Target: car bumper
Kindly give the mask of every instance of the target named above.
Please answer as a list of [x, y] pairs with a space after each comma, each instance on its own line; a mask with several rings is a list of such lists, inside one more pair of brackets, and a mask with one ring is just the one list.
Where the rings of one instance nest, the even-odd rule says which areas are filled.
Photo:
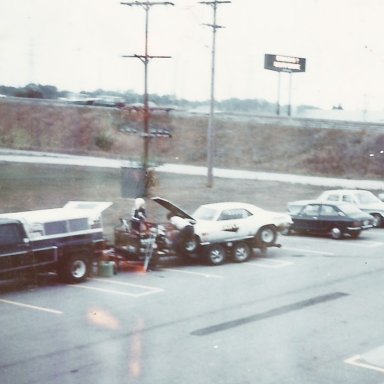
[[277, 226], [277, 228], [278, 232], [282, 232], [286, 230], [292, 226], [293, 222], [290, 223], [286, 222], [288, 223], [284, 223]]
[[351, 232], [355, 232], [363, 230], [367, 230], [368, 229], [373, 228], [373, 225], [363, 225], [365, 226], [353, 227], [347, 227], [347, 230]]

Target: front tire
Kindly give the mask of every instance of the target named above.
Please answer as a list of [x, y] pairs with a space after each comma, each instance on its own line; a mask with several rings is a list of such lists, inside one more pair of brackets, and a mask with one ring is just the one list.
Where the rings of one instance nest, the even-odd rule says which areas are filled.
[[220, 265], [224, 263], [226, 256], [226, 252], [225, 247], [219, 244], [215, 244], [217, 245], [212, 245], [207, 248], [206, 253], [206, 258], [207, 262], [211, 265]]
[[89, 275], [90, 271], [90, 263], [88, 257], [80, 254], [81, 255], [71, 255], [63, 264], [58, 271], [61, 278], [64, 282], [69, 283], [79, 283], [85, 281]]
[[361, 233], [361, 231], [354, 231], [356, 232], [352, 232], [351, 231], [350, 236], [354, 239], [358, 238]]
[[200, 241], [198, 237], [199, 236], [193, 235], [193, 237], [184, 241], [182, 244], [182, 253], [185, 255], [189, 256], [193, 254], [197, 253], [200, 245]]
[[383, 224], [383, 217], [380, 215], [376, 213], [377, 214], [372, 214], [373, 218], [373, 227], [378, 228], [380, 228]]

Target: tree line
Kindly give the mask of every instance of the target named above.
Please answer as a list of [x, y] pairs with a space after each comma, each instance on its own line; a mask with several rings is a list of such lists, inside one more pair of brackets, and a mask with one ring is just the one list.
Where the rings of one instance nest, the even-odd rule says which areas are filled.
[[[7, 96], [40, 99], [55, 99], [66, 98], [69, 94], [73, 94], [73, 92], [58, 89], [52, 85], [44, 85], [31, 83], [25, 86], [19, 87], [0, 85], [0, 94]], [[259, 113], [276, 114], [276, 104], [262, 99], [248, 99], [230, 98], [222, 101], [215, 101], [215, 109], [229, 113], [243, 112], [244, 113]], [[181, 98], [177, 98], [173, 95], [167, 95], [149, 94], [149, 100], [157, 105], [164, 107], [174, 107], [191, 109], [209, 105], [209, 100], [197, 101], [193, 101]], [[82, 91], [79, 93], [92, 98], [96, 98], [108, 96], [118, 97], [124, 100], [125, 104], [141, 103], [143, 100], [143, 95], [130, 91], [122, 92], [97, 89], [93, 91]], [[317, 109], [316, 107], [307, 105], [299, 105], [296, 110], [301, 111], [308, 109]], [[280, 109], [282, 115], [286, 114], [285, 111], [289, 106], [281, 106]]]

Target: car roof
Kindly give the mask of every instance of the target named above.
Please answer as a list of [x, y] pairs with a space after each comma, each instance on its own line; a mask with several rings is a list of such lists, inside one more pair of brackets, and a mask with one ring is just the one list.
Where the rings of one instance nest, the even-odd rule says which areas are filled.
[[303, 206], [313, 204], [317, 204], [338, 206], [354, 206], [354, 205], [348, 202], [342, 201], [327, 201], [319, 199], [315, 199], [311, 200], [308, 200], [296, 201], [288, 203], [288, 205], [301, 205]]
[[334, 190], [327, 190], [323, 192], [322, 193], [322, 194], [335, 193], [350, 193], [365, 192], [369, 192], [369, 191], [361, 189], [336, 189]]
[[251, 211], [254, 210], [261, 210], [261, 208], [260, 208], [248, 203], [234, 202], [218, 202], [216, 203], [210, 203], [201, 205], [201, 207], [206, 207], [211, 208], [216, 210], [233, 209], [241, 208], [246, 209]]
[[19, 223], [21, 222], [15, 219], [5, 218], [0, 218], [0, 225], [7, 224], [12, 224]]

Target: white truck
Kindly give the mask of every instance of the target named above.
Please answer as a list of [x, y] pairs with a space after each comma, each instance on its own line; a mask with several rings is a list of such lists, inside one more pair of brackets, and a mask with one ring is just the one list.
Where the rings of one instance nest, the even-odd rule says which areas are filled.
[[60, 208], [0, 214], [0, 280], [23, 276], [32, 273], [43, 271], [56, 271], [63, 282], [76, 283], [84, 281], [90, 273], [92, 262], [101, 256], [105, 241], [103, 231], [101, 212], [113, 204], [110, 202], [70, 201], [64, 207]]

